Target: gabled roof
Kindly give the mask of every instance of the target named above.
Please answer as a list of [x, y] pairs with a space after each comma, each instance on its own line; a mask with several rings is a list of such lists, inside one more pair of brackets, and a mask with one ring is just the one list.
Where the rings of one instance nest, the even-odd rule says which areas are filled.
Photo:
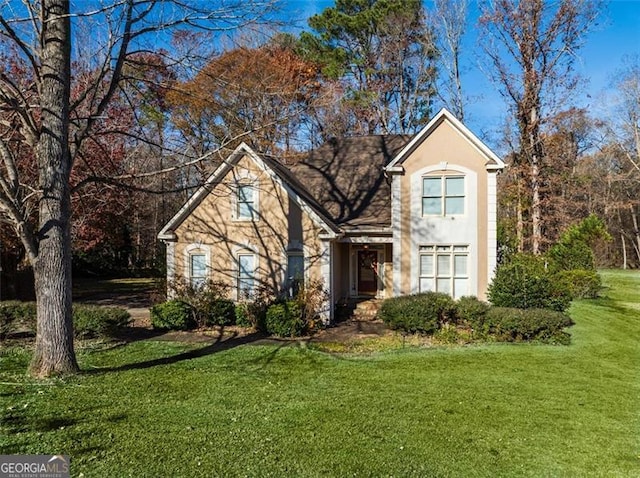
[[339, 229], [331, 220], [309, 193], [286, 168], [274, 159], [267, 156], [260, 156], [246, 144], [242, 142], [207, 179], [204, 184], [191, 197], [185, 204], [163, 228], [158, 234], [158, 238], [162, 240], [175, 240], [175, 231], [180, 225], [220, 182], [237, 162], [245, 155], [271, 176], [279, 181], [282, 186], [293, 200], [300, 206], [302, 210], [308, 213], [313, 221], [325, 230], [332, 236], [338, 233]]
[[297, 176], [306, 189], [314, 195], [320, 207], [325, 210], [333, 222], [344, 229], [378, 229], [391, 227], [390, 188], [384, 174], [384, 168], [409, 140], [410, 136], [396, 135], [370, 135], [372, 136], [350, 137], [331, 140], [309, 153], [305, 159], [291, 167], [292, 172]]
[[389, 163], [384, 170], [388, 172], [399, 172], [396, 168], [400, 167], [406, 158], [410, 156], [421, 143], [441, 124], [446, 120], [475, 148], [487, 158], [486, 167], [489, 170], [503, 169], [505, 165], [503, 161], [487, 146], [451, 113], [443, 107], [432, 119]]

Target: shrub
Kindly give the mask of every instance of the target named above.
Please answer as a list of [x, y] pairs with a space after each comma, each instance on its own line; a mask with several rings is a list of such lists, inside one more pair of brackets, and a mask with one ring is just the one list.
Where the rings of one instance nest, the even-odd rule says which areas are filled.
[[266, 332], [272, 335], [283, 337], [295, 337], [300, 336], [307, 332], [306, 324], [302, 317], [302, 312], [296, 300], [287, 301], [273, 304], [267, 308], [265, 323]]
[[223, 326], [228, 325], [232, 325], [236, 323], [236, 309], [233, 301], [226, 299], [221, 299], [219, 298], [206, 304], [206, 309], [201, 309], [201, 313], [205, 317], [203, 322], [207, 325], [218, 325]]
[[131, 319], [130, 315], [125, 309], [117, 307], [106, 307], [87, 305], [74, 305], [73, 310], [74, 335], [78, 338], [107, 338], [114, 337], [119, 331], [130, 323]]
[[585, 242], [575, 242], [570, 244], [558, 243], [551, 247], [547, 254], [552, 267], [556, 271], [563, 271], [579, 269], [584, 270], [595, 270], [594, 259], [594, 255], [590, 247]]
[[580, 222], [569, 227], [562, 233], [557, 244], [553, 245], [548, 252], [547, 256], [551, 262], [553, 268], [557, 271], [565, 270], [566, 271], [578, 269], [583, 270], [595, 270], [595, 263], [593, 251], [597, 244], [603, 241], [608, 241], [612, 239], [607, 231], [604, 222], [595, 215], [592, 214]]
[[235, 317], [235, 310], [230, 306], [230, 302], [225, 299], [227, 295], [228, 287], [222, 283], [209, 280], [203, 284], [195, 287], [186, 281], [178, 281], [171, 284], [171, 288], [174, 300], [178, 300], [187, 304], [191, 307], [191, 312], [194, 319], [198, 326], [213, 325], [229, 325], [234, 323]]
[[29, 331], [35, 334], [36, 326], [36, 306], [35, 302], [4, 301], [0, 303], [0, 339], [4, 339], [12, 333], [21, 328]]
[[574, 324], [569, 316], [561, 312], [544, 309], [524, 309], [497, 307], [493, 307], [487, 313], [483, 331], [494, 336], [501, 341], [525, 341], [536, 340], [540, 341], [565, 344], [569, 343], [570, 337], [563, 329]]
[[[117, 307], [105, 307], [90, 305], [79, 304], [73, 306], [72, 317], [75, 337], [84, 339], [93, 338], [109, 338], [115, 336], [122, 328], [127, 326], [131, 320], [130, 314], [125, 309]], [[19, 328], [35, 333], [37, 309], [35, 302], [26, 302], [8, 301], [0, 303], [0, 337], [4, 338], [2, 335], [4, 331], [10, 333]]]
[[563, 284], [569, 291], [573, 299], [588, 298], [597, 298], [602, 287], [600, 274], [592, 270], [570, 270], [568, 271], [561, 271], [555, 275], [557, 280]]
[[235, 305], [235, 317], [236, 325], [243, 327], [249, 328], [254, 326], [254, 325], [249, 314], [249, 307], [247, 303], [241, 303]]
[[403, 331], [409, 333], [418, 333], [431, 334], [435, 332], [441, 324], [455, 321], [455, 303], [451, 297], [446, 294], [435, 292], [424, 293], [387, 299], [383, 302], [378, 315], [391, 329]]
[[553, 275], [547, 270], [544, 258], [526, 254], [517, 254], [508, 262], [497, 267], [495, 278], [489, 287], [488, 294], [489, 299], [494, 306], [525, 309], [534, 308], [549, 309], [559, 311], [567, 310], [571, 300], [571, 295], [566, 285], [554, 279]]
[[196, 326], [191, 306], [185, 302], [180, 300], [171, 300], [155, 306], [151, 310], [151, 323], [154, 328], [164, 330], [188, 330]]
[[310, 331], [319, 327], [322, 323], [320, 319], [323, 307], [328, 297], [328, 292], [324, 289], [322, 281], [310, 281], [302, 286], [299, 290], [294, 300], [297, 304], [301, 313], [301, 319], [303, 320], [306, 331]]
[[464, 296], [459, 299], [456, 304], [456, 311], [458, 320], [468, 324], [475, 329], [483, 326], [487, 312], [490, 308], [489, 304], [480, 300], [474, 296]]

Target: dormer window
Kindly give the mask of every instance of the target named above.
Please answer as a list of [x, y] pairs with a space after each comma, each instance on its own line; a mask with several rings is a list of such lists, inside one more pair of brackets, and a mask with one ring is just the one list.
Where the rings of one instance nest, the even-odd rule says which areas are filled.
[[444, 216], [463, 215], [465, 212], [465, 176], [428, 176], [422, 178], [422, 216]]

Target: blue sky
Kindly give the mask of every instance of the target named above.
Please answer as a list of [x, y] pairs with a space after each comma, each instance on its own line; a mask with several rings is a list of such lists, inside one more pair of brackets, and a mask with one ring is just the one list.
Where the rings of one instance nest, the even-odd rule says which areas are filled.
[[[640, 55], [640, 0], [612, 0], [607, 3], [596, 28], [587, 38], [584, 47], [579, 51], [575, 66], [586, 81], [585, 88], [569, 101], [575, 105], [600, 110], [603, 91], [609, 86], [617, 70], [621, 69], [623, 57], [633, 55]], [[480, 70], [478, 63], [480, 50], [476, 43], [478, 31], [475, 24], [477, 17], [477, 5], [471, 1], [469, 11], [469, 19], [468, 30], [464, 40], [464, 62], [466, 69], [463, 79], [463, 88], [470, 97], [476, 97], [480, 99], [467, 105], [468, 126], [483, 138], [489, 140], [496, 137], [496, 131], [501, 125], [506, 114], [505, 104], [494, 87]], [[285, 0], [289, 13], [296, 18], [306, 18], [334, 4], [334, 0]], [[424, 2], [429, 9], [431, 2]]]

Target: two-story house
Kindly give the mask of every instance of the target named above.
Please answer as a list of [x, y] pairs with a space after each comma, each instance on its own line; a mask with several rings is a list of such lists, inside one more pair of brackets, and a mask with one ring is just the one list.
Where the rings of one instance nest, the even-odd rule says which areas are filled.
[[442, 110], [415, 136], [371, 136], [336, 139], [309, 153], [305, 159], [287, 168], [275, 158], [261, 154], [242, 144], [226, 159], [161, 231], [158, 237], [167, 244], [167, 277], [169, 282], [182, 278], [196, 285], [209, 279], [226, 284], [233, 299], [242, 300], [261, 290], [274, 294], [290, 289], [293, 282], [321, 281], [327, 292], [325, 318], [331, 321], [335, 303], [341, 300], [366, 297], [383, 298], [432, 290], [445, 292], [455, 297], [474, 295], [484, 299], [496, 265], [496, 175], [505, 165], [496, 155], [448, 111]]

